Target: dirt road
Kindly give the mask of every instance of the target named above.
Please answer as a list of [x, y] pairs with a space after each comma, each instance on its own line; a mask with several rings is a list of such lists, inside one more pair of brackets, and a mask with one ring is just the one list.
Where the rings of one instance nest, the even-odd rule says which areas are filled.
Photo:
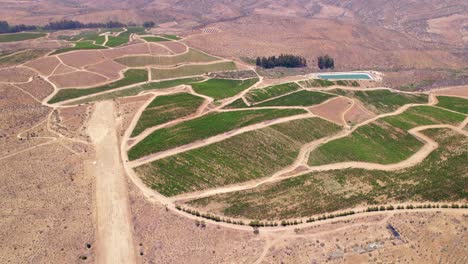
[[88, 132], [95, 146], [96, 154], [93, 170], [96, 180], [96, 194], [97, 228], [96, 234], [97, 242], [96, 253], [97, 259], [97, 263], [106, 263], [121, 264], [135, 263], [135, 252], [131, 228], [132, 226], [129, 207], [126, 177], [120, 161], [118, 140], [115, 128], [114, 106], [111, 101], [96, 103], [96, 108], [92, 115], [88, 128]]

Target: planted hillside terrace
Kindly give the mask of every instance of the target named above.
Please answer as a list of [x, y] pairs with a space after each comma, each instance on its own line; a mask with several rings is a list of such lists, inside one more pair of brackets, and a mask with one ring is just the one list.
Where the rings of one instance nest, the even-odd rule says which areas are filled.
[[117, 36], [108, 36], [108, 40], [106, 44], [106, 46], [111, 47], [115, 47], [128, 43], [130, 40], [130, 35], [134, 33], [141, 33], [145, 32], [145, 28], [141, 27], [126, 27], [127, 30], [118, 34]]
[[161, 193], [168, 196], [231, 184], [269, 176], [278, 170], [292, 163], [296, 158], [302, 145], [311, 141], [334, 134], [340, 130], [339, 126], [319, 118], [309, 118], [296, 120], [241, 134], [220, 142], [169, 157], [138, 167], [136, 171], [147, 185]]
[[210, 79], [206, 81], [192, 84], [192, 86], [195, 92], [214, 98], [216, 100], [220, 100], [234, 96], [257, 83], [259, 79], [257, 78], [253, 78], [245, 80], [225, 79]]
[[329, 92], [345, 96], [352, 98], [356, 98], [362, 102], [366, 108], [377, 114], [393, 112], [402, 106], [406, 104], [423, 104], [428, 102], [428, 94], [415, 94], [401, 93], [392, 91], [385, 89], [378, 90], [360, 91], [356, 91], [337, 89]]
[[293, 93], [280, 97], [271, 100], [265, 101], [255, 105], [260, 107], [263, 106], [310, 106], [314, 105], [319, 104], [331, 98], [336, 97], [333, 95], [319, 92], [302, 90], [297, 92]]
[[72, 89], [61, 89], [50, 99], [48, 103], [55, 103], [93, 94], [111, 90], [130, 85], [143, 82], [148, 81], [148, 71], [145, 69], [129, 69], [124, 74], [124, 78], [109, 84], [96, 87], [92, 88], [82, 89], [70, 88]]
[[16, 33], [4, 34], [0, 34], [0, 43], [5, 42], [9, 42], [22, 41], [27, 40], [40, 38], [46, 36], [46, 34], [44, 33], [34, 33], [30, 32], [32, 33]]
[[97, 95], [74, 101], [65, 105], [71, 105], [88, 103], [98, 101], [109, 100], [122, 97], [134, 96], [146, 91], [166, 89], [185, 84], [190, 84], [196, 82], [202, 81], [204, 79], [200, 77], [193, 78], [186, 78], [170, 80], [166, 81], [154, 82], [141, 85], [120, 90], [108, 92], [108, 93]]
[[381, 171], [361, 169], [344, 169], [310, 173], [281, 181], [262, 185], [252, 189], [207, 197], [189, 202], [190, 206], [198, 208], [202, 211], [228, 216], [262, 220], [267, 219], [288, 219], [332, 212], [365, 204], [369, 205], [380, 204], [383, 196], [387, 200], [402, 202], [423, 202], [427, 201], [436, 202], [456, 202], [466, 198], [466, 160], [468, 153], [466, 146], [468, 142], [467, 137], [459, 134], [449, 129], [430, 129], [422, 132], [439, 143], [439, 148], [433, 152], [421, 163], [406, 169], [395, 171]]
[[457, 97], [439, 96], [437, 96], [438, 102], [437, 106], [445, 108], [451, 110], [459, 112], [464, 114], [468, 114], [468, 99], [461, 98]]
[[198, 63], [218, 61], [219, 59], [202, 52], [189, 48], [187, 52], [179, 55], [167, 56], [147, 56], [149, 55], [141, 56], [127, 56], [115, 59], [115, 61], [121, 64], [125, 65], [129, 67], [141, 67], [153, 65], [166, 66], [182, 64], [191, 63]]
[[152, 127], [192, 114], [200, 107], [204, 100], [203, 98], [187, 93], [180, 93], [169, 95], [156, 97], [144, 110], [135, 127], [132, 133], [132, 137], [137, 136], [145, 130]]
[[167, 79], [201, 75], [213, 72], [227, 71], [236, 70], [237, 68], [234, 62], [230, 61], [223, 61], [221, 62], [205, 64], [184, 65], [177, 67], [164, 69], [154, 68], [151, 69], [152, 75], [153, 80]]
[[227, 112], [218, 112], [210, 114], [177, 124], [173, 126], [161, 129], [155, 131], [139, 142], [128, 151], [129, 160], [134, 160], [148, 155], [166, 150], [191, 143], [195, 141], [204, 139], [236, 129], [269, 120], [306, 113], [306, 111], [299, 109], [264, 109], [260, 110], [254, 110]]
[[348, 136], [331, 141], [319, 147], [310, 153], [309, 165], [320, 165], [350, 161], [357, 161], [384, 164], [396, 163], [404, 160], [408, 158], [422, 147], [423, 143], [407, 131], [418, 126], [438, 124], [447, 124], [456, 125], [463, 121], [465, 117], [464, 115], [451, 112], [439, 108], [428, 106], [417, 106], [411, 108], [399, 115], [385, 117], [371, 123], [359, 127]]
[[245, 96], [248, 102], [254, 104], [263, 101], [289, 93], [296, 91], [300, 89], [299, 85], [295, 83], [286, 83], [282, 84], [254, 89], [248, 92]]
[[77, 50], [83, 50], [102, 49], [107, 49], [107, 47], [95, 44], [90, 41], [78, 41], [80, 42], [75, 42], [73, 47], [71, 47], [59, 49], [50, 54], [51, 55], [55, 55], [64, 53]]

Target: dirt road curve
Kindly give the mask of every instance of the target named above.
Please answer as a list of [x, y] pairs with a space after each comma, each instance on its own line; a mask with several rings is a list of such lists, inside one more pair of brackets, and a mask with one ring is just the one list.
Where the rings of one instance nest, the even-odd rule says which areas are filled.
[[96, 199], [97, 221], [97, 230], [96, 234], [97, 242], [96, 253], [97, 259], [97, 263], [111, 263], [116, 264], [120, 263], [124, 264], [135, 263], [135, 252], [131, 228], [132, 226], [128, 201], [127, 184], [125, 174], [119, 158], [118, 140], [115, 128], [114, 106], [111, 101], [97, 103], [95, 110], [91, 117], [88, 132], [95, 146], [96, 152], [96, 158], [93, 170], [96, 180]]

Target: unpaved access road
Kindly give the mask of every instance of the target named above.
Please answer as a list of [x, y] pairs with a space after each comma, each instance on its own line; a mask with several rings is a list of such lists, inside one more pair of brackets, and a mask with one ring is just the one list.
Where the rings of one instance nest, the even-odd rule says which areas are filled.
[[96, 204], [97, 226], [96, 236], [97, 244], [96, 249], [97, 263], [128, 264], [135, 263], [135, 253], [131, 227], [132, 227], [128, 197], [126, 177], [120, 161], [118, 138], [117, 137], [114, 110], [114, 106], [112, 101], [106, 101], [95, 104], [97, 105], [91, 117], [88, 128], [88, 132], [95, 146], [96, 156], [92, 170], [96, 179]]

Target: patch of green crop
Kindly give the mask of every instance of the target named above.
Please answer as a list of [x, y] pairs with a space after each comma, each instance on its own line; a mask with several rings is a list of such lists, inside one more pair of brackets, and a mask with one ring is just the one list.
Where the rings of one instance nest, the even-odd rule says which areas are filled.
[[242, 98], [238, 98], [240, 99], [237, 99], [228, 105], [223, 108], [228, 109], [233, 109], [244, 108], [248, 108], [249, 106], [244, 102]]
[[258, 104], [255, 106], [309, 106], [321, 103], [335, 96], [333, 95], [318, 92], [302, 90], [297, 92], [280, 97], [267, 101]]
[[179, 67], [164, 69], [154, 69], [156, 68], [151, 69], [153, 81], [154, 80], [177, 78], [188, 76], [194, 76], [206, 74], [211, 72], [226, 71], [236, 70], [237, 68], [234, 62], [230, 61], [226, 62], [222, 62], [196, 65], [184, 65]]
[[134, 137], [138, 135], [148, 128], [156, 126], [194, 113], [203, 102], [203, 98], [187, 93], [179, 93], [170, 95], [156, 97], [147, 107], [143, 112], [134, 129], [131, 136]]
[[157, 130], [152, 133], [129, 150], [128, 155], [130, 160], [134, 160], [150, 154], [155, 153], [173, 148], [191, 143], [195, 141], [204, 139], [242, 127], [269, 120], [306, 113], [303, 109], [263, 109], [261, 110], [253, 110], [226, 112], [216, 112], [169, 127]]
[[302, 144], [336, 133], [340, 128], [336, 125], [319, 118], [309, 118], [296, 120], [241, 134], [217, 143], [166, 158], [138, 167], [136, 170], [146, 184], [164, 195], [171, 196], [186, 192], [201, 190], [250, 180], [265, 177], [292, 163], [297, 156]]
[[130, 85], [138, 83], [148, 81], [148, 74], [147, 70], [143, 69], [131, 69], [124, 72], [124, 77], [120, 80], [105, 85], [92, 88], [84, 89], [77, 89], [73, 88], [69, 89], [62, 89], [50, 99], [48, 103], [55, 103], [80, 97], [97, 93], [111, 90]]
[[192, 206], [200, 207], [201, 212], [207, 208], [216, 208], [213, 213], [222, 214], [231, 217], [239, 217], [262, 220], [267, 219], [284, 219], [302, 217], [348, 209], [364, 204], [372, 205], [395, 201], [400, 202], [456, 202], [467, 198], [466, 183], [468, 175], [466, 168], [467, 146], [468, 142], [466, 137], [448, 129], [430, 129], [422, 132], [439, 143], [439, 148], [433, 152], [421, 163], [407, 169], [396, 171], [385, 171], [357, 169], [346, 169], [312, 173], [261, 186], [254, 189], [209, 197], [196, 200], [188, 203]]
[[54, 55], [72, 51], [79, 50], [101, 49], [106, 49], [107, 47], [96, 45], [89, 41], [78, 41], [80, 42], [76, 42], [74, 47], [71, 47], [59, 49], [50, 54], [50, 55]]
[[409, 129], [419, 126], [437, 124], [457, 124], [465, 120], [463, 115], [447, 111], [439, 108], [428, 106], [417, 106], [409, 109], [400, 115], [385, 117], [374, 122], [360, 127], [353, 131], [351, 135], [331, 141], [323, 145], [311, 152], [309, 160], [309, 165], [323, 165], [337, 162], [354, 161], [370, 162], [374, 163], [385, 164], [397, 163], [408, 158], [422, 147], [423, 143], [408, 133]]
[[219, 100], [231, 97], [241, 92], [255, 84], [260, 79], [256, 78], [244, 80], [226, 79], [210, 79], [206, 81], [192, 84], [193, 89], [198, 93], [214, 98], [215, 100]]
[[245, 97], [246, 97], [247, 101], [251, 103], [256, 103], [275, 97], [295, 91], [296, 91], [301, 88], [298, 84], [294, 83], [286, 83], [282, 84], [276, 85], [262, 88], [254, 89], [248, 92]]
[[364, 105], [368, 109], [377, 114], [393, 112], [402, 106], [406, 104], [423, 104], [428, 102], [428, 95], [424, 94], [411, 94], [395, 92], [386, 89], [376, 90], [351, 91], [347, 90], [337, 89], [329, 92], [335, 93], [360, 100]]
[[106, 44], [106, 46], [111, 47], [115, 47], [128, 43], [130, 40], [130, 35], [133, 33], [140, 33], [145, 31], [146, 30], [142, 27], [128, 27], [127, 30], [128, 31], [122, 32], [117, 36], [108, 36], [108, 40]]
[[0, 43], [3, 42], [9, 42], [22, 41], [27, 40], [40, 38], [46, 36], [46, 34], [44, 33], [20, 32], [22, 33], [1, 34], [0, 35]]
[[163, 89], [165, 89], [185, 84], [189, 84], [203, 80], [203, 78], [199, 77], [193, 78], [187, 78], [170, 80], [166, 81], [154, 82], [141, 85], [107, 93], [94, 96], [79, 100], [74, 101], [64, 105], [72, 105], [88, 103], [97, 101], [110, 100], [112, 99], [137, 95], [145, 91]]
[[[121, 64], [125, 65], [129, 67], [140, 67], [152, 65], [159, 65], [166, 66], [182, 64], [187, 63], [194, 63], [211, 62], [219, 60], [219, 59], [199, 51], [193, 49], [189, 49], [188, 52], [182, 54], [170, 56], [134, 56], [127, 56], [115, 59], [115, 61]], [[192, 66], [197, 66], [196, 64]]]
[[463, 98], [454, 97], [442, 96], [437, 96], [438, 102], [437, 106], [445, 108], [451, 110], [466, 114], [468, 114], [468, 100]]
[[162, 34], [162, 37], [173, 40], [180, 40], [181, 38], [175, 35], [164, 34], [163, 36]]
[[141, 37], [145, 40], [149, 42], [162, 42], [171, 41], [169, 40], [168, 39], [155, 36], [151, 37]]

